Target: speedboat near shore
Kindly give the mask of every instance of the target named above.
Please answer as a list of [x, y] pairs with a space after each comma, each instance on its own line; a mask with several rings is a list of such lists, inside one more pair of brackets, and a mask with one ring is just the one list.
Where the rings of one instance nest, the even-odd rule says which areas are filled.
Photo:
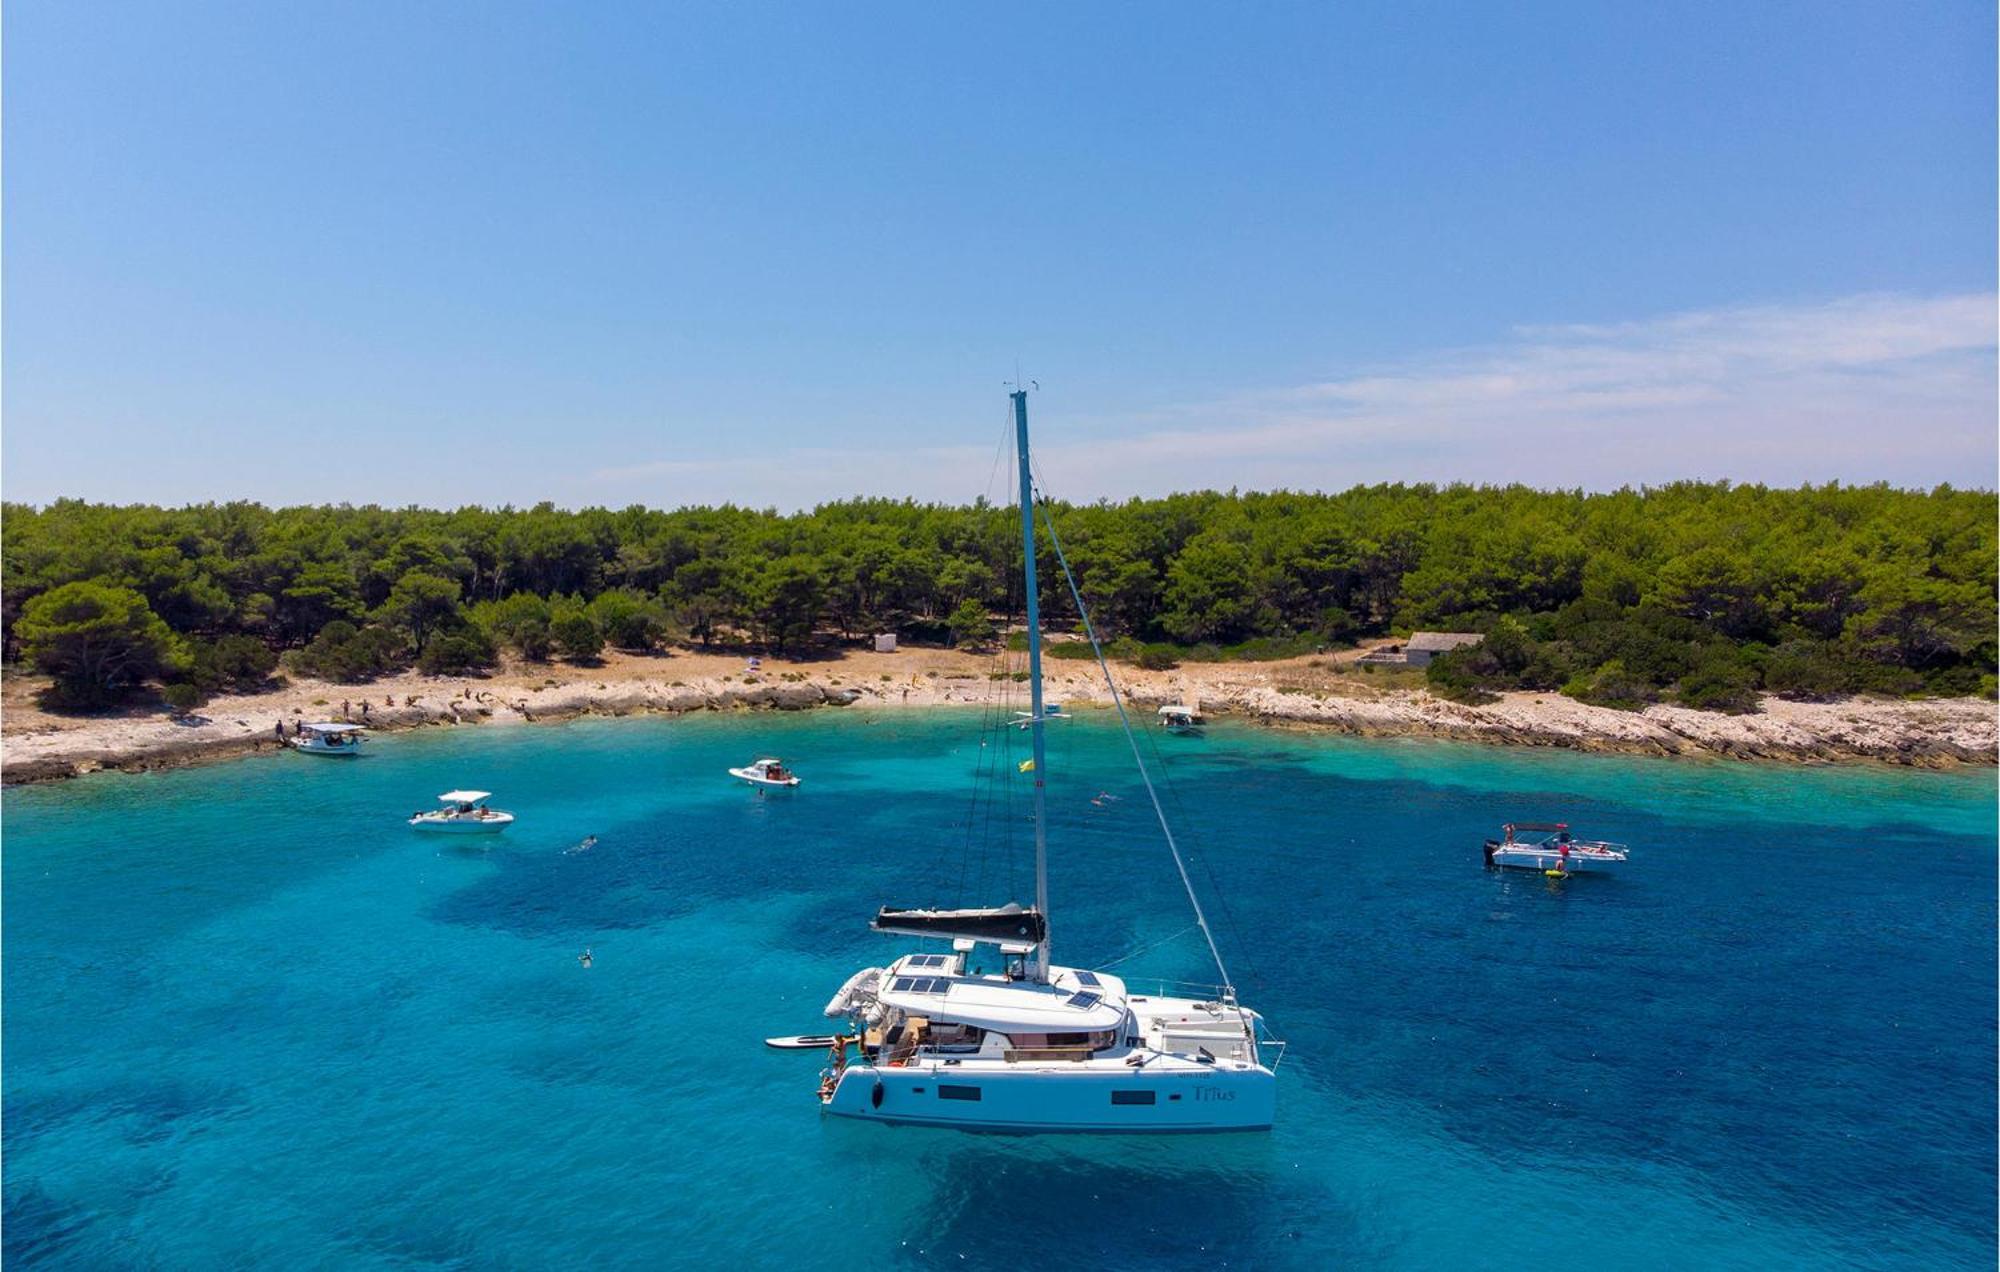
[[1158, 711], [1159, 722], [1169, 733], [1182, 736], [1202, 736], [1206, 721], [1195, 707], [1177, 704], [1160, 707]]
[[1576, 839], [1566, 823], [1511, 823], [1503, 826], [1503, 839], [1484, 841], [1484, 856], [1487, 867], [1509, 867], [1539, 870], [1551, 876], [1582, 872], [1607, 873], [1626, 865], [1629, 850], [1624, 844]]
[[288, 741], [294, 749], [304, 754], [343, 757], [357, 756], [365, 737], [364, 725], [325, 722], [327, 723], [300, 723], [298, 733]]
[[490, 792], [467, 790], [455, 790], [439, 795], [440, 809], [412, 814], [407, 823], [420, 831], [465, 834], [496, 833], [504, 830], [516, 820], [512, 813], [487, 807], [484, 802], [492, 796]]
[[729, 774], [754, 786], [773, 788], [789, 788], [799, 786], [800, 780], [796, 774], [785, 768], [781, 761], [775, 758], [763, 758], [743, 767], [728, 769]]

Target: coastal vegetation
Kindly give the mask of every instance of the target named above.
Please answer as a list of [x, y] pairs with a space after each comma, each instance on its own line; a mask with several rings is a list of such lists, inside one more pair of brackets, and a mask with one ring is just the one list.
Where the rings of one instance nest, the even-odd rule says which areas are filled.
[[[1762, 692], [1817, 699], [1855, 693], [1994, 694], [1997, 498], [1986, 491], [1680, 484], [1599, 494], [1506, 487], [1379, 485], [1333, 494], [1208, 492], [1049, 509], [1085, 600], [1115, 654], [1154, 669], [1193, 659], [1292, 657], [1424, 627], [1484, 632], [1482, 644], [1439, 657], [1426, 674], [1435, 691], [1470, 700], [1512, 687], [1560, 692], [1599, 704], [1633, 707], [1668, 700], [1716, 710], [1750, 710]], [[728, 506], [662, 510], [349, 507], [6, 505], [1, 630], [7, 659], [50, 675], [59, 705], [110, 705], [152, 679], [208, 693], [264, 683], [285, 660], [300, 673], [355, 683], [414, 664], [438, 675], [479, 671], [503, 656], [590, 664], [608, 647], [645, 653], [674, 645], [738, 644], [797, 654], [884, 630], [914, 642], [987, 644], [1019, 609], [1016, 528], [1007, 508], [852, 499], [793, 514]], [[1074, 627], [1076, 611], [1044, 540], [1042, 612], [1051, 628]]]

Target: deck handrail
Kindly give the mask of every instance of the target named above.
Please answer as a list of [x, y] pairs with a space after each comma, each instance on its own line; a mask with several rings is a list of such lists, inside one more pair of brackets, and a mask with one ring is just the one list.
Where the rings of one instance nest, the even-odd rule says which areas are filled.
[[[1192, 996], [1198, 1000], [1226, 1004], [1226, 986], [1160, 978], [1140, 978], [1124, 977], [1128, 998], [1136, 994], [1140, 996], [1180, 996], [1180, 991], [1196, 991]], [[1147, 985], [1154, 987], [1150, 991], [1146, 990]]]

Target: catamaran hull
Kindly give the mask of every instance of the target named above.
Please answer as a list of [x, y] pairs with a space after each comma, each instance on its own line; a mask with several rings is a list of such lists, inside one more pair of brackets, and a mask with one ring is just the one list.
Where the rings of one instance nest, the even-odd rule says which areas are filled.
[[1530, 869], [1542, 871], [1565, 870], [1569, 873], [1612, 873], [1627, 865], [1624, 858], [1594, 856], [1572, 852], [1566, 860], [1557, 852], [1515, 848], [1499, 848], [1492, 853], [1491, 862], [1494, 866]]
[[1000, 1133], [1208, 1133], [1270, 1130], [1275, 1112], [1275, 1077], [1268, 1069], [1214, 1069], [1141, 1079], [1136, 1070], [1063, 1065], [1006, 1072], [964, 1072], [963, 1067], [937, 1064], [891, 1068], [852, 1063], [822, 1106], [827, 1114], [874, 1122]]

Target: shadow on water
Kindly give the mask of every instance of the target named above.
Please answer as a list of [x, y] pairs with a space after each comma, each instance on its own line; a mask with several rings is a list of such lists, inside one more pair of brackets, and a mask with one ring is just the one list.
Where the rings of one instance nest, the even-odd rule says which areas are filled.
[[891, 1244], [879, 1253], [898, 1265], [1014, 1269], [1039, 1260], [1038, 1252], [1060, 1251], [1062, 1262], [1104, 1268], [1314, 1263], [1310, 1250], [1337, 1248], [1348, 1258], [1367, 1258], [1368, 1242], [1361, 1217], [1301, 1172], [1286, 1165], [1266, 1133], [1169, 1137], [1100, 1136], [1076, 1138], [1003, 1136], [829, 1122], [826, 1140], [836, 1155], [895, 1153], [928, 1191], [910, 1221], [885, 1235]]

